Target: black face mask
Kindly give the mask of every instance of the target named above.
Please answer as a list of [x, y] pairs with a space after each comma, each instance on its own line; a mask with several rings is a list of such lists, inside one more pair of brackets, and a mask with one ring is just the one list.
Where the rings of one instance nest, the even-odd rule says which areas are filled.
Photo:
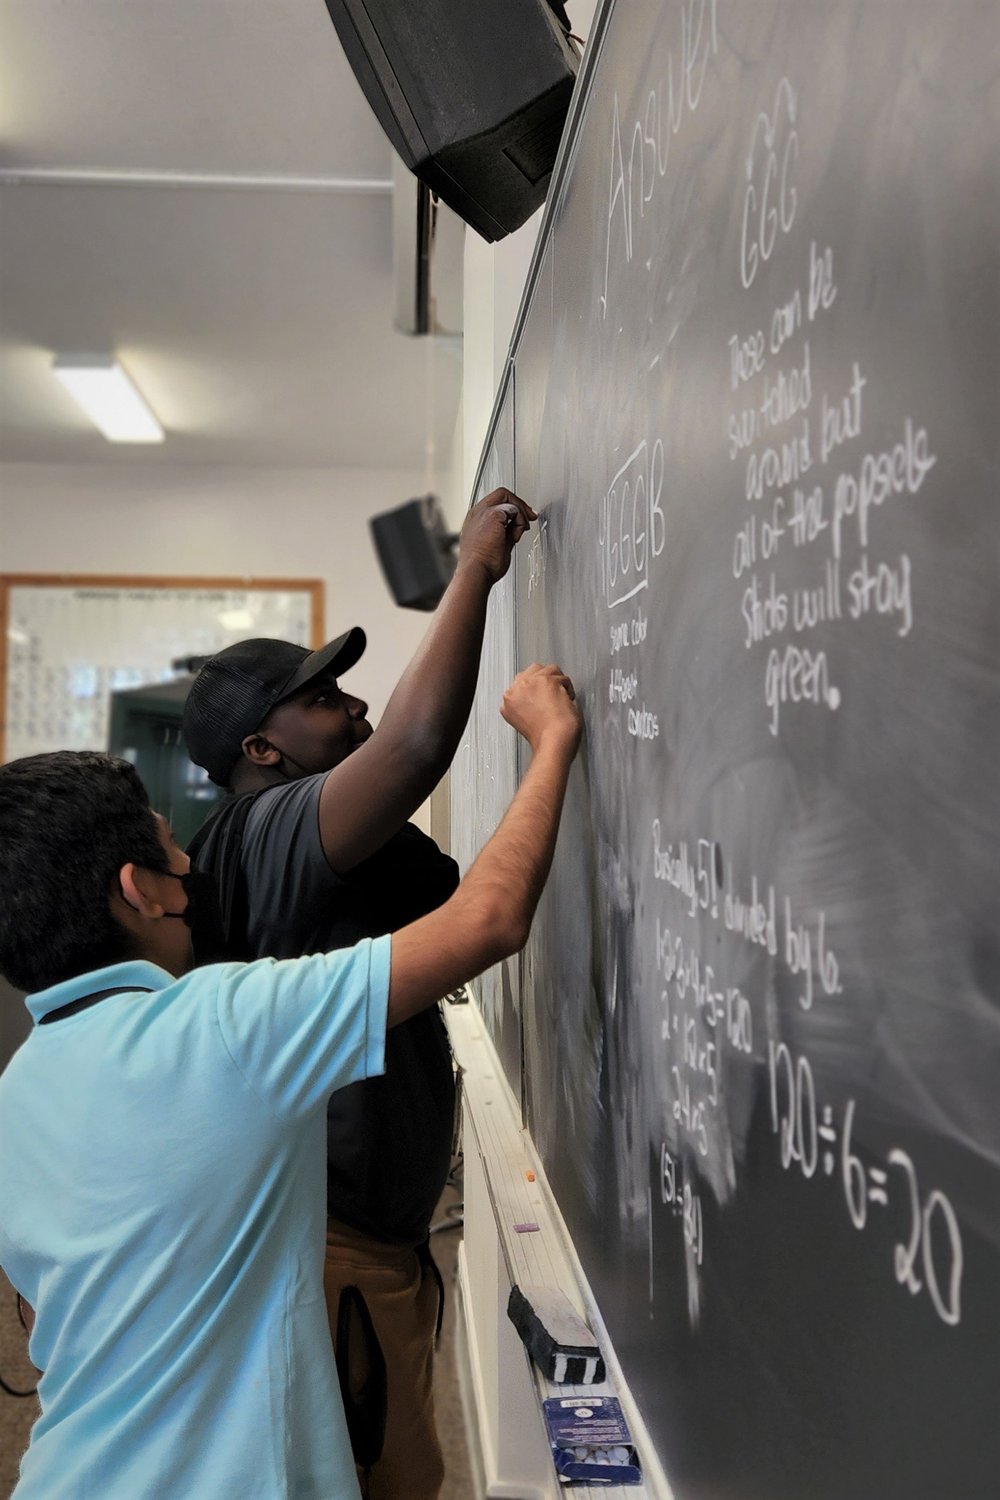
[[227, 943], [216, 882], [208, 872], [192, 870], [182, 875], [171, 871], [163, 872], [180, 881], [187, 896], [187, 905], [182, 912], [165, 912], [164, 916], [182, 919], [191, 932], [194, 966], [200, 966], [225, 961]]

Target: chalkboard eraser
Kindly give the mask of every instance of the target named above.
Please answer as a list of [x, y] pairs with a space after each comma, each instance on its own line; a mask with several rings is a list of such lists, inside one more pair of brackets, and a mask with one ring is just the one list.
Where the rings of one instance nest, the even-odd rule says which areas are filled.
[[548, 1379], [556, 1383], [591, 1384], [605, 1380], [605, 1367], [596, 1339], [562, 1291], [547, 1287], [514, 1285], [511, 1289], [507, 1310], [510, 1319], [534, 1362]]

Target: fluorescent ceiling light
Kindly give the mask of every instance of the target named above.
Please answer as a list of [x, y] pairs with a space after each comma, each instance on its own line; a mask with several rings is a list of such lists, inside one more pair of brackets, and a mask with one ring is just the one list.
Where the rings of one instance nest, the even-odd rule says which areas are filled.
[[137, 389], [120, 365], [111, 358], [57, 355], [53, 361], [54, 373], [84, 412], [110, 442], [158, 443], [164, 440], [163, 429]]

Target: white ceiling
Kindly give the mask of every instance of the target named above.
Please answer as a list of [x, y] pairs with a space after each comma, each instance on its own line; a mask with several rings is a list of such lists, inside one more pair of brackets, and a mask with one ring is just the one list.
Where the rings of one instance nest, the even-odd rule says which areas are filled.
[[[350, 70], [322, 0], [0, 0], [0, 455], [7, 461], [83, 462], [134, 461], [211, 464], [420, 466], [429, 434], [443, 451], [450, 441], [461, 377], [460, 356], [393, 331], [390, 150]], [[169, 432], [162, 447], [138, 449], [108, 445], [75, 409], [48, 369], [56, 352], [118, 352]]]

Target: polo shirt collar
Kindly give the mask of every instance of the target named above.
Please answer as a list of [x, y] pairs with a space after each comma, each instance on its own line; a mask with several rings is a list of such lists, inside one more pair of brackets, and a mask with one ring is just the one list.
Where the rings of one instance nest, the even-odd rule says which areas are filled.
[[146, 990], [162, 990], [175, 982], [174, 977], [160, 967], [145, 960], [130, 960], [85, 973], [39, 992], [26, 996], [25, 1003], [35, 1022], [39, 1022], [48, 1013], [83, 997], [102, 990], [131, 988]]

